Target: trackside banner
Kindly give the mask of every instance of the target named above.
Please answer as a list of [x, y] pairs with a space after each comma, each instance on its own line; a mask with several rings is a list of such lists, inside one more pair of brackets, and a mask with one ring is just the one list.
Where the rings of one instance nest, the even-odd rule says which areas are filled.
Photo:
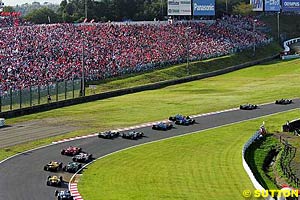
[[250, 0], [250, 4], [252, 5], [252, 10], [255, 11], [263, 11], [263, 0]]
[[193, 3], [193, 15], [196, 16], [214, 16], [215, 14], [215, 0], [194, 0]]
[[168, 15], [191, 15], [192, 13], [192, 11], [191, 6], [192, 8], [191, 0], [168, 0]]
[[282, 0], [282, 11], [295, 12], [293, 11], [298, 12], [300, 11], [300, 0]]
[[265, 0], [265, 11], [280, 11], [280, 0]]

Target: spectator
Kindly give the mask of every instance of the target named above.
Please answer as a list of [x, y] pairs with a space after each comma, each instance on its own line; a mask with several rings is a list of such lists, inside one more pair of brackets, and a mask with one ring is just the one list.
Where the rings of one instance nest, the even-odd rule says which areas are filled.
[[52, 101], [50, 94], [48, 94], [47, 97], [48, 103], [51, 103], [51, 99]]
[[[171, 24], [165, 23], [132, 25], [111, 23], [87, 25], [62, 24], [22, 26], [0, 29], [0, 75], [1, 87], [3, 91], [22, 89], [31, 85], [43, 86], [54, 82], [82, 78], [82, 50], [84, 50], [84, 71], [86, 80], [98, 80], [130, 73], [151, 70], [167, 65], [185, 62], [187, 54], [187, 44], [189, 39], [190, 60], [200, 60], [225, 55], [252, 47], [255, 42], [257, 46], [270, 42], [266, 35], [258, 31], [253, 32], [252, 27], [254, 20], [248, 17], [230, 16], [225, 16], [212, 24], [206, 24], [199, 22], [175, 22]], [[256, 26], [264, 25], [258, 21]]]

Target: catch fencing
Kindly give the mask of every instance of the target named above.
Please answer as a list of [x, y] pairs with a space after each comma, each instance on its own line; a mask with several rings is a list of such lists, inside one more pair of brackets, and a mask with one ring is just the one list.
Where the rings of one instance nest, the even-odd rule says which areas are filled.
[[[20, 116], [27, 114], [31, 114], [35, 113], [63, 107], [65, 106], [69, 106], [98, 100], [110, 98], [127, 94], [131, 94], [143, 91], [150, 90], [158, 89], [177, 84], [179, 84], [211, 77], [224, 74], [252, 66], [262, 63], [270, 61], [277, 58], [279, 55], [277, 54], [266, 58], [245, 63], [223, 69], [215, 71], [202, 74], [194, 75], [186, 77], [173, 80], [169, 80], [133, 87], [104, 92], [92, 95], [84, 96], [85, 97], [75, 98], [80, 96], [79, 93], [80, 89], [74, 89], [75, 96], [74, 99], [69, 99], [60, 101], [37, 105], [20, 109], [9, 110], [0, 112], [0, 117], [6, 118], [10, 118]], [[79, 86], [81, 81], [78, 80]]]
[[81, 84], [81, 80], [77, 79], [77, 80], [66, 81], [53, 83], [45, 86], [33, 86], [22, 89], [16, 90], [11, 88], [7, 91], [0, 93], [0, 112], [10, 111], [12, 110], [35, 106], [69, 99], [73, 99], [79, 97], [80, 95]]
[[288, 143], [288, 141], [280, 137], [280, 142], [284, 145], [284, 149], [281, 156], [280, 161], [280, 166], [283, 173], [289, 180], [290, 181], [295, 184], [296, 187], [299, 187], [300, 183], [300, 181], [299, 179], [294, 172], [291, 167], [291, 162], [294, 158], [296, 154], [297, 148]]

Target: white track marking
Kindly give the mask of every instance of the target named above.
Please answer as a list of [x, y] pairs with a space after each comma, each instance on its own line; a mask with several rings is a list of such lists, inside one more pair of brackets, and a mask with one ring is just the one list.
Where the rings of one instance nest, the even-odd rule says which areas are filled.
[[[299, 108], [294, 108], [296, 109], [292, 109], [275, 113], [262, 116], [250, 119], [240, 121], [228, 124], [199, 131], [184, 134], [170, 137], [159, 140], [149, 142], [133, 146], [120, 150], [111, 153], [104, 156], [100, 157], [93, 161], [83, 166], [82, 169], [95, 161], [116, 153], [123, 151], [143, 145], [161, 141], [165, 140], [184, 136], [192, 134], [199, 132], [202, 132], [208, 130], [234, 124], [256, 119], [261, 118], [266, 116], [270, 116], [281, 113], [287, 112], [298, 109]], [[60, 141], [53, 142], [50, 144], [42, 146], [32, 149], [19, 153], [16, 154], [5, 159], [0, 161], [0, 165], [1, 164], [17, 156], [24, 154], [44, 148], [61, 143], [68, 142], [73, 140], [77, 140], [85, 138], [97, 136], [99, 134], [97, 133], [93, 134], [91, 134], [87, 136], [77, 136], [72, 138], [60, 140]], [[238, 110], [240, 108], [231, 108], [233, 109], [228, 109], [220, 111], [213, 112], [196, 115], [192, 115], [191, 117], [198, 117], [211, 115], [230, 111]], [[152, 126], [152, 125], [157, 123], [161, 121], [156, 121], [158, 122], [152, 122], [144, 124], [145, 125], [144, 127]], [[77, 183], [71, 183], [69, 185], [69, 189], [71, 192], [71, 186], [72, 184], [73, 190], [75, 186], [77, 190]], [[75, 200], [83, 200], [83, 199], [78, 192], [79, 196], [74, 197]], [[114, 130], [119, 132], [125, 130], [125, 129], [129, 130], [131, 129], [125, 128], [122, 128]], [[70, 182], [74, 179], [75, 176], [81, 169], [73, 175], [70, 180]], [[271, 103], [267, 103], [261, 104], [259, 105], [265, 105], [273, 103], [272, 101]], [[170, 120], [168, 120], [163, 121], [166, 122]]]
[[[96, 161], [104, 158], [117, 153], [131, 149], [141, 146], [145, 145], [159, 142], [172, 139], [181, 137], [189, 135], [206, 131], [215, 129], [232, 125], [240, 123], [257, 119], [261, 118], [278, 114], [295, 110], [299, 109], [298, 108], [294, 108], [294, 109], [279, 112], [261, 116], [249, 119], [239, 121], [214, 127], [202, 130], [183, 134], [161, 139], [140, 144], [139, 144], [132, 146], [119, 150], [113, 152], [100, 157], [85, 165], [79, 170], [71, 177], [70, 181], [71, 183], [74, 178], [80, 171]], [[70, 185], [75, 184], [76, 186], [76, 191], [78, 191], [77, 187], [77, 183], [72, 183], [70, 184], [69, 185], [69, 191], [70, 189]], [[71, 194], [73, 195], [72, 191]], [[237, 107], [236, 109], [238, 109]]]
[[[160, 122], [169, 122], [169, 120], [161, 120], [163, 121], [150, 122], [134, 126], [124, 128], [120, 128], [115, 130], [111, 130], [114, 131], [119, 132], [132, 130], [142, 128], [149, 127]], [[96, 134], [92, 134], [83, 136], [79, 136], [66, 139], [64, 139], [57, 141], [51, 143], [56, 144], [71, 141], [85, 138], [94, 137], [98, 135], [98, 133], [94, 133]], [[218, 111], [207, 113], [195, 115], [191, 115], [192, 119], [193, 118], [199, 117], [212, 115], [222, 113], [237, 110], [240, 108], [231, 108], [233, 109], [228, 109], [220, 111]]]

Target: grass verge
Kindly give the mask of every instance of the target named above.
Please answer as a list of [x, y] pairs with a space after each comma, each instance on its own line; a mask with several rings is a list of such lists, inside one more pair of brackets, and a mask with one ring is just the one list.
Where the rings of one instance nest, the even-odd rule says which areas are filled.
[[[87, 84], [97, 85], [97, 89], [91, 89], [87, 88], [86, 94], [91, 96], [91, 94], [120, 89], [153, 83], [161, 81], [170, 80], [181, 78], [188, 76], [187, 74], [186, 63], [162, 69], [140, 74], [134, 74], [121, 77], [108, 79], [106, 80], [90, 82]], [[189, 65], [189, 75], [201, 74], [218, 70], [230, 67], [236, 65], [251, 61], [260, 59], [277, 54], [281, 51], [281, 47], [275, 41], [269, 45], [257, 49], [255, 56], [253, 54], [253, 49], [249, 50], [236, 54], [201, 61], [191, 62]]]
[[299, 116], [299, 111], [292, 111], [235, 124], [200, 132], [198, 133], [149, 144], [141, 146], [114, 154], [104, 158], [90, 165], [84, 173], [79, 182], [79, 190], [84, 199], [89, 200], [94, 200], [100, 197], [107, 199], [185, 199], [226, 200], [239, 200], [244, 199], [242, 195], [243, 190], [247, 189], [254, 190], [251, 182], [243, 168], [241, 158], [241, 151], [244, 144], [258, 128], [264, 120], [269, 131], [275, 131], [281, 129], [281, 124], [285, 122], [287, 118], [294, 118]]
[[204, 113], [236, 107], [240, 104], [249, 102], [257, 104], [267, 102], [272, 102], [278, 98], [294, 98], [299, 96], [300, 87], [299, 82], [300, 71], [299, 67], [300, 60], [284, 61], [276, 61], [241, 70], [228, 74], [224, 75], [164, 88], [159, 90], [148, 91], [77, 105], [11, 119], [7, 119], [7, 124], [11, 124], [24, 121], [37, 120], [43, 119], [43, 123], [51, 126], [68, 125], [77, 127], [78, 131], [61, 136], [54, 137], [36, 141], [19, 146], [0, 149], [0, 160], [15, 153], [21, 151], [41, 145], [47, 144], [58, 139], [80, 135], [88, 134], [102, 130], [119, 128], [151, 121], [165, 119], [169, 116], [177, 113], [190, 114]]

